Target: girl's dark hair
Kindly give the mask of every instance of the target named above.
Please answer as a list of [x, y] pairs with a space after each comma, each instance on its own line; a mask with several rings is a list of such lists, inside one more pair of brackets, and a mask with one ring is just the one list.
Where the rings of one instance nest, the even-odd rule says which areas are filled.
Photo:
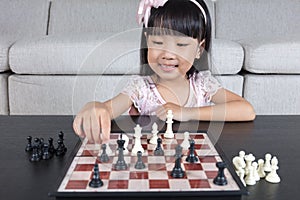
[[206, 17], [206, 25], [203, 14], [198, 6], [194, 3], [189, 0], [169, 0], [161, 7], [155, 8], [151, 7], [151, 14], [148, 21], [148, 28], [143, 27], [141, 42], [140, 57], [141, 71], [140, 71], [142, 75], [150, 75], [154, 73], [148, 65], [148, 60], [147, 58], [148, 50], [145, 33], [148, 35], [155, 35], [160, 34], [173, 35], [179, 33], [193, 38], [198, 40], [199, 42], [205, 39], [204, 48], [201, 55], [200, 59], [195, 59], [192, 67], [187, 73], [187, 77], [190, 78], [193, 74], [203, 70], [208, 70], [208, 53], [210, 48], [211, 34], [211, 20], [208, 9], [205, 3], [201, 0], [197, 0], [202, 7], [205, 11]]

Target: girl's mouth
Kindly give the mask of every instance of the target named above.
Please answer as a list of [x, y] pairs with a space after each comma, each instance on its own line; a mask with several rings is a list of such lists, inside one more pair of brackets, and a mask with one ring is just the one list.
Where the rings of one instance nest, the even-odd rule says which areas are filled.
[[168, 72], [175, 70], [178, 66], [179, 65], [167, 65], [159, 64], [159, 66], [163, 71]]

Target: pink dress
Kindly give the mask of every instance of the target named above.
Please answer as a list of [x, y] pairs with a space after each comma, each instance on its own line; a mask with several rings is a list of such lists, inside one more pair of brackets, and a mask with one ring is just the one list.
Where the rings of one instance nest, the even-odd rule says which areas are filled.
[[[135, 107], [138, 111], [140, 115], [155, 115], [155, 110], [160, 106], [166, 103], [160, 94], [158, 90], [150, 76], [133, 76], [128, 82], [122, 93], [128, 95], [133, 103]], [[192, 76], [189, 80], [190, 90], [188, 99], [184, 107], [199, 107], [204, 106], [211, 105], [211, 98], [221, 87], [220, 83], [211, 75], [210, 71], [202, 71]]]

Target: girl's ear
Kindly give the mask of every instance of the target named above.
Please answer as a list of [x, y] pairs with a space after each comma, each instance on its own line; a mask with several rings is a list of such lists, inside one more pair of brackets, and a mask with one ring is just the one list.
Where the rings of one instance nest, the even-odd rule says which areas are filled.
[[202, 53], [203, 53], [205, 45], [205, 39], [204, 39], [199, 43], [198, 47], [196, 57], [198, 60], [200, 58]]

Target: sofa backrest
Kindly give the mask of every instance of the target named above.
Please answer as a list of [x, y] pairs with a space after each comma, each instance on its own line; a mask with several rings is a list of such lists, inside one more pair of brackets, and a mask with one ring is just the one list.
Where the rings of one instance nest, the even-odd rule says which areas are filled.
[[216, 37], [218, 38], [236, 40], [242, 40], [252, 38], [286, 37], [287, 33], [290, 36], [299, 35], [300, 31], [300, 0], [216, 0], [215, 4], [216, 16]]
[[49, 0], [1, 0], [0, 3], [1, 12], [0, 13], [0, 36], [9, 36], [18, 39], [21, 37], [39, 35], [46, 35], [47, 29], [47, 25], [49, 4]]

